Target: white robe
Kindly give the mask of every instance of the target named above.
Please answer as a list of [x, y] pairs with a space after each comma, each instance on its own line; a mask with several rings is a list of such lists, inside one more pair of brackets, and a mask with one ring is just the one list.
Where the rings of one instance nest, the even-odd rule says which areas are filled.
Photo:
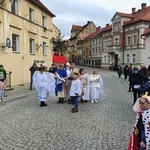
[[70, 92], [70, 96], [77, 96], [76, 94], [77, 92], [78, 96], [80, 96], [82, 92], [82, 84], [80, 80], [78, 78], [77, 80], [73, 80], [71, 85]]
[[52, 98], [56, 97], [55, 96], [55, 86], [56, 88], [55, 81], [54, 74], [53, 74], [49, 72], [45, 72], [41, 73], [40, 71], [35, 71], [34, 75], [33, 76], [33, 84], [34, 88], [38, 91], [38, 97], [40, 101], [46, 101], [48, 96]]
[[91, 75], [89, 76], [90, 86], [90, 95], [92, 100], [98, 100], [100, 97], [100, 95], [104, 96], [103, 87], [103, 81], [101, 76], [99, 75]]

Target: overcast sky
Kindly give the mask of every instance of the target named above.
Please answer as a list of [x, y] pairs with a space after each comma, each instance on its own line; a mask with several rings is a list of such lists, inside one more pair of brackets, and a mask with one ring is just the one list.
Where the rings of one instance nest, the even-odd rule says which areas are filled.
[[96, 26], [99, 26], [104, 27], [107, 23], [111, 24], [111, 20], [115, 13], [118, 12], [130, 13], [132, 12], [132, 8], [135, 7], [136, 9], [137, 10], [141, 8], [141, 4], [143, 3], [147, 3], [147, 6], [150, 6], [150, 0], [123, 0], [125, 1], [119, 0], [40, 0], [56, 17], [53, 18], [53, 22], [58, 28], [61, 32], [61, 36], [64, 36], [66, 40], [70, 37], [70, 33], [72, 25], [78, 25], [82, 26], [86, 24], [88, 20], [89, 21], [93, 21]]

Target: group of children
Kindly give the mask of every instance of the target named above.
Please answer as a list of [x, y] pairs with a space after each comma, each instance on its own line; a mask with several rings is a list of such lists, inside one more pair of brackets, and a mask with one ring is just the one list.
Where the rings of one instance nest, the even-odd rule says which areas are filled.
[[47, 71], [47, 68], [45, 64], [41, 64], [41, 69], [35, 72], [33, 76], [33, 82], [34, 88], [38, 91], [38, 95], [39, 99], [41, 102], [40, 106], [48, 106], [45, 102], [48, 97], [48, 94], [51, 98], [55, 96], [56, 92], [59, 99], [58, 103], [63, 103], [65, 98], [70, 99], [74, 106], [71, 110], [72, 114], [78, 112], [78, 100], [79, 96], [81, 98], [81, 102], [86, 102], [91, 99], [92, 104], [93, 103], [97, 103], [99, 99], [100, 94], [104, 94], [103, 91], [103, 82], [102, 78], [98, 73], [98, 71], [94, 70], [91, 75], [88, 75], [84, 69], [84, 68], [79, 69], [75, 68], [75, 64], [73, 63], [67, 63], [65, 68], [62, 64], [57, 68], [51, 68], [50, 71]]

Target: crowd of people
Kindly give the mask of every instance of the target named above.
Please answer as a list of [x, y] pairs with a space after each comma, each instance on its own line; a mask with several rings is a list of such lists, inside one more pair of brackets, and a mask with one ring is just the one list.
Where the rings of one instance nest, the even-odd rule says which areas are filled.
[[34, 62], [30, 69], [31, 73], [31, 77], [30, 88], [32, 91], [32, 83], [34, 87], [38, 92], [38, 97], [40, 101], [41, 101], [40, 106], [47, 106], [46, 101], [49, 95], [52, 98], [57, 96], [58, 98], [58, 104], [61, 104], [67, 101], [69, 103], [74, 105], [74, 106], [71, 110], [72, 114], [78, 112], [78, 101], [85, 102], [91, 101], [91, 103], [96, 103], [100, 100], [100, 95], [104, 95], [103, 88], [103, 81], [101, 76], [99, 75], [97, 70], [93, 70], [92, 74], [87, 74], [86, 70], [83, 68], [79, 69], [75, 67], [75, 63], [71, 63], [71, 65], [68, 61], [65, 65], [63, 64], [55, 65], [57, 64], [52, 64], [50, 68], [47, 67], [46, 64], [42, 64], [39, 68], [37, 67], [36, 62]]
[[137, 113], [136, 117], [136, 121], [132, 131], [131, 136], [129, 141], [128, 150], [150, 150], [150, 64], [148, 68], [147, 69], [144, 65], [138, 66], [140, 65], [132, 67], [132, 64], [128, 65], [130, 66], [125, 66], [124, 69], [124, 79], [127, 79], [127, 76], [129, 76], [129, 88], [128, 92], [133, 92], [133, 110]]

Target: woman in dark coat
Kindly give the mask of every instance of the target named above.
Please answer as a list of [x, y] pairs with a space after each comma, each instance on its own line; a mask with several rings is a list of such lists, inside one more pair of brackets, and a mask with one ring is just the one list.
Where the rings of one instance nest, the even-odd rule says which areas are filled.
[[122, 68], [119, 64], [118, 68], [118, 72], [119, 78], [121, 77], [122, 73]]
[[124, 68], [123, 73], [124, 71], [124, 79], [127, 79], [128, 72], [128, 68], [127, 64]]

